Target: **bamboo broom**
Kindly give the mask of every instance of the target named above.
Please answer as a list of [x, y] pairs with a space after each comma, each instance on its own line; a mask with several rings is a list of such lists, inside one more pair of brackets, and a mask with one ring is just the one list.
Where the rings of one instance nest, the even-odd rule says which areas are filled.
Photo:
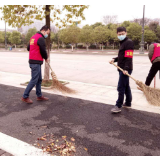
[[76, 91], [65, 86], [60, 82], [58, 80], [56, 75], [53, 71], [49, 63], [47, 61], [47, 63], [49, 66], [51, 70], [52, 82], [52, 84], [51, 89], [55, 89], [63, 93], [75, 94], [76, 92]]
[[[142, 91], [146, 98], [149, 103], [150, 104], [156, 106], [160, 106], [160, 89], [153, 88], [148, 86], [144, 84], [140, 81], [137, 80], [127, 73], [125, 74], [135, 81], [138, 86], [137, 88]], [[116, 65], [112, 62], [111, 64], [112, 64], [116, 67], [123, 72], [124, 70], [118, 66]]]

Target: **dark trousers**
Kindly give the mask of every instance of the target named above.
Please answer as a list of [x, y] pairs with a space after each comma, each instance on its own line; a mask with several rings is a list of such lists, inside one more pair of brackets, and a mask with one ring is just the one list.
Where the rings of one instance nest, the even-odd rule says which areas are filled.
[[[129, 82], [129, 78], [126, 74], [125, 76], [122, 71], [119, 71], [119, 80], [117, 89], [118, 91], [118, 100], [116, 102], [116, 106], [119, 108], [121, 108], [123, 104], [124, 99], [124, 95], [126, 95], [126, 99], [125, 101], [126, 105], [131, 106], [132, 98], [131, 90], [130, 87]], [[133, 70], [129, 70], [128, 72], [131, 76], [132, 71]]]
[[35, 85], [36, 85], [36, 93], [37, 97], [41, 97], [42, 96], [41, 89], [42, 78], [41, 69], [41, 64], [30, 64], [31, 71], [31, 75], [32, 77], [26, 89], [25, 90], [23, 97], [24, 98], [28, 98], [29, 96], [29, 94]]
[[147, 77], [146, 80], [145, 84], [148, 86], [150, 86], [150, 85], [158, 70], [160, 70], [160, 62], [156, 62], [152, 64], [151, 68]]

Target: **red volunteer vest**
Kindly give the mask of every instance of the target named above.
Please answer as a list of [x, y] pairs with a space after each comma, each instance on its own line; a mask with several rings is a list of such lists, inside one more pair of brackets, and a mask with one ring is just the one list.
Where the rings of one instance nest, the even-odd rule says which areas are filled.
[[42, 35], [38, 33], [37, 33], [31, 37], [30, 42], [30, 46], [29, 59], [34, 60], [43, 61], [43, 59], [40, 53], [40, 49], [37, 43], [38, 39], [42, 37]]
[[151, 61], [152, 61], [158, 57], [160, 57], [160, 44], [159, 43], [155, 43], [154, 46], [154, 51]]

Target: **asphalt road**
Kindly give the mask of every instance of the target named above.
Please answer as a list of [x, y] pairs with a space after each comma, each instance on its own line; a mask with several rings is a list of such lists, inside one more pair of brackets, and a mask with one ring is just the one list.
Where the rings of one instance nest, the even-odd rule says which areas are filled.
[[[58, 78], [63, 80], [67, 80], [80, 82], [96, 84], [116, 87], [118, 83], [118, 78], [119, 76], [116, 68], [112, 65], [108, 63], [113, 57], [116, 57], [116, 55], [88, 55], [83, 53], [82, 55], [80, 54], [64, 54], [56, 52], [51, 54], [51, 65]], [[0, 52], [0, 71], [6, 72], [13, 73], [25, 74], [30, 75], [31, 73], [28, 62], [28, 58], [29, 56], [28, 52]], [[150, 60], [149, 62], [148, 56], [134, 56], [133, 60], [134, 68], [132, 75], [134, 78], [144, 82], [149, 72], [151, 65]], [[136, 88], [136, 83], [132, 80], [130, 81], [131, 85], [131, 88]], [[157, 79], [156, 84], [157, 82], [157, 87], [160, 87], [160, 84], [159, 77], [157, 74]], [[44, 75], [44, 65], [42, 65], [42, 75]], [[154, 82], [152, 82], [151, 86], [153, 87], [154, 86]]]
[[[40, 102], [36, 101], [35, 91], [32, 91], [30, 96], [34, 103], [30, 105], [20, 101], [20, 99], [25, 89], [2, 85], [0, 85], [0, 132], [16, 138], [28, 143], [33, 144], [37, 138], [45, 133], [53, 133], [58, 138], [65, 135], [70, 138], [74, 136], [76, 147], [76, 155], [81, 156], [130, 156], [150, 156], [148, 155], [160, 156], [160, 115], [158, 114], [144, 112], [131, 109], [123, 109], [120, 114], [111, 114], [110, 110], [113, 106], [74, 98], [65, 97], [57, 95], [44, 93], [44, 96], [50, 97], [50, 100], [46, 102]], [[47, 128], [43, 128], [40, 126], [48, 126]], [[87, 151], [83, 148], [89, 149]], [[30, 134], [31, 131], [34, 134]]]

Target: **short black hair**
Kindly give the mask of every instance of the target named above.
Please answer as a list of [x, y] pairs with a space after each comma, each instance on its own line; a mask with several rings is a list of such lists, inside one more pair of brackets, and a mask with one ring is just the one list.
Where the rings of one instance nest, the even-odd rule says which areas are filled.
[[44, 26], [39, 30], [42, 31], [42, 30], [47, 31], [49, 29], [50, 31], [50, 28], [46, 25]]
[[126, 33], [126, 28], [124, 27], [118, 27], [117, 29], [117, 33], [120, 32], [121, 32], [125, 31]]

